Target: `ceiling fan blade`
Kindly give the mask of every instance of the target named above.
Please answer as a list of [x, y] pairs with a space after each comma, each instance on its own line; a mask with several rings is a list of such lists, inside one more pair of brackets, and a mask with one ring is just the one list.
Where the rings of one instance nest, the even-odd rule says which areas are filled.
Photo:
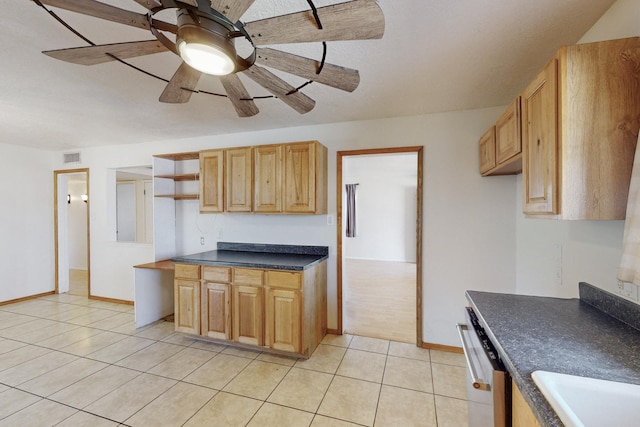
[[324, 41], [380, 39], [384, 32], [385, 24], [383, 12], [375, 0], [354, 0], [349, 2], [318, 8], [317, 12], [323, 28], [318, 30], [317, 24], [311, 11], [306, 11], [289, 14], [247, 23], [244, 27], [256, 45], [279, 44]]
[[354, 91], [360, 82], [359, 71], [334, 65], [327, 63], [324, 64], [320, 74], [315, 73], [321, 62], [315, 60], [273, 49], [265, 48], [256, 48], [256, 62], [262, 65], [270, 67], [314, 81], [326, 85], [349, 92]]
[[255, 104], [247, 90], [236, 73], [224, 76], [221, 76], [220, 79], [228, 96], [232, 103], [239, 117], [250, 117], [259, 113], [259, 110]]
[[137, 3], [149, 10], [163, 6], [162, 5], [162, 4], [156, 0], [133, 0]]
[[256, 0], [211, 0], [211, 7], [219, 12], [229, 19], [233, 23], [237, 22], [240, 18], [246, 11], [254, 2]]
[[[40, 0], [43, 4], [98, 18], [103, 19], [122, 24], [149, 30], [150, 26], [146, 15], [141, 14], [106, 4], [93, 0]], [[153, 20], [154, 26], [159, 29], [175, 33], [177, 33], [177, 26], [166, 22]]]
[[313, 109], [315, 105], [315, 101], [302, 93], [294, 90], [297, 89], [267, 70], [260, 67], [255, 64], [243, 72], [245, 74], [257, 83], [262, 86], [292, 108], [301, 114], [305, 114]]
[[111, 54], [120, 59], [142, 56], [167, 51], [167, 48], [157, 40], [150, 40], [148, 41], [141, 41], [91, 46], [56, 50], [44, 51], [43, 53], [53, 58], [77, 64], [86, 65], [93, 65], [116, 60]]
[[171, 103], [184, 103], [188, 102], [201, 76], [202, 73], [192, 68], [183, 62], [174, 75], [164, 90], [159, 99], [160, 102]]

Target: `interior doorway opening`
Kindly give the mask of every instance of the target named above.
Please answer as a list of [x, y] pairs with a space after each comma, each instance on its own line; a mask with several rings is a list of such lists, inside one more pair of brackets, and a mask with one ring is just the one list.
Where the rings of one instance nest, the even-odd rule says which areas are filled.
[[89, 224], [90, 220], [89, 209], [90, 200], [89, 193], [89, 169], [74, 169], [72, 170], [54, 171], [54, 222], [55, 244], [55, 292], [87, 297], [91, 297], [90, 284], [90, 229]]
[[[422, 147], [399, 147], [395, 148], [337, 152], [337, 204], [338, 236], [337, 263], [338, 333], [347, 333], [412, 343], [422, 347]], [[355, 217], [348, 212], [354, 203], [347, 195], [347, 184], [355, 185]], [[352, 229], [355, 218], [355, 236], [348, 236], [347, 228]]]

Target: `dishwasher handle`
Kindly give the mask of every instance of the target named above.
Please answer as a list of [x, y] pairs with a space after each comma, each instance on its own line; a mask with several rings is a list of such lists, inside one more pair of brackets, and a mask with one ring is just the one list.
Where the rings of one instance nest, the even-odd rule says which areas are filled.
[[456, 327], [462, 345], [467, 367], [471, 376], [472, 385], [476, 389], [488, 391], [491, 390], [491, 386], [478, 378], [475, 367], [473, 365], [470, 356], [470, 350], [464, 337], [463, 330], [468, 330], [468, 326], [465, 324], [457, 324]]

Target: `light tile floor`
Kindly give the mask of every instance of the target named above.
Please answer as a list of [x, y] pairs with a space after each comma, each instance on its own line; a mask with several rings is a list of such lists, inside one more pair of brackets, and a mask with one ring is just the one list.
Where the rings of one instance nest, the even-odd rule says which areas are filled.
[[97, 301], [74, 295], [61, 294], [0, 306], [0, 426], [170, 426], [345, 427], [349, 426], [402, 427], [418, 426], [467, 427], [467, 409], [463, 355], [417, 348], [413, 345], [357, 336], [328, 336], [308, 360], [300, 360], [199, 341], [173, 332], [173, 323], [162, 321], [140, 329], [133, 327], [133, 306]]

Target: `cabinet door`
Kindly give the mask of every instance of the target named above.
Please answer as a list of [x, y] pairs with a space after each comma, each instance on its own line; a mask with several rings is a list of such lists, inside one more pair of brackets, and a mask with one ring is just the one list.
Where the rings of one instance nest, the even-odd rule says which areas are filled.
[[481, 138], [479, 142], [480, 173], [484, 174], [496, 166], [495, 135], [495, 128], [493, 125]]
[[224, 208], [223, 201], [223, 169], [224, 159], [222, 150], [207, 150], [200, 153], [200, 212], [223, 212]]
[[269, 145], [267, 146], [259, 146], [254, 148], [254, 159], [255, 163], [254, 168], [254, 212], [282, 212], [282, 145]]
[[230, 285], [207, 282], [203, 282], [202, 287], [202, 311], [201, 315], [202, 325], [202, 335], [212, 338], [227, 340], [231, 339]]
[[524, 213], [531, 214], [558, 213], [559, 200], [559, 187], [558, 164], [559, 158], [557, 125], [558, 121], [557, 102], [557, 59], [553, 58], [526, 89], [522, 96], [522, 131], [523, 153], [523, 183]]
[[315, 209], [316, 173], [315, 143], [311, 142], [301, 143], [286, 144], [284, 147], [284, 211], [294, 213], [314, 213]]
[[174, 314], [175, 330], [179, 332], [200, 335], [200, 281], [184, 280], [175, 279], [174, 284], [174, 299], [175, 309]]
[[252, 208], [253, 169], [252, 154], [251, 146], [242, 148], [230, 149], [225, 150], [226, 190], [226, 203], [225, 210], [229, 212], [251, 212]]
[[302, 323], [301, 312], [301, 293], [297, 291], [267, 288], [266, 323], [268, 340], [267, 345], [271, 348], [279, 350], [299, 353], [301, 350], [300, 346], [301, 342], [301, 327]]
[[521, 153], [521, 139], [520, 116], [520, 98], [518, 97], [506, 110], [498, 120], [495, 125], [495, 138], [496, 160], [497, 164], [501, 164]]
[[232, 322], [233, 328], [233, 340], [242, 343], [260, 346], [264, 344], [263, 323], [263, 289], [259, 287], [233, 285], [233, 318]]
[[512, 381], [512, 426], [515, 427], [541, 427], [540, 426], [531, 409], [525, 400], [514, 381]]

